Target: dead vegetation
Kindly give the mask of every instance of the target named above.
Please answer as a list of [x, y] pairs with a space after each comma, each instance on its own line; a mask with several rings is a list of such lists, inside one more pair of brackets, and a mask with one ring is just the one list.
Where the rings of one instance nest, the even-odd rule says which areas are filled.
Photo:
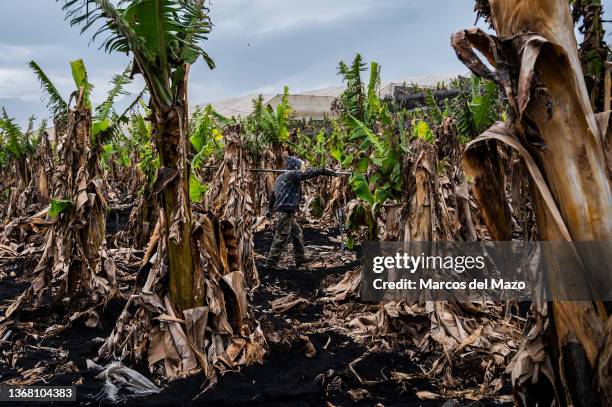
[[[37, 67], [56, 117], [53, 141], [43, 130], [36, 145], [33, 128], [21, 133], [4, 113], [0, 130], [14, 141], [9, 150], [23, 140], [23, 153], [0, 157], [0, 174], [15, 171], [20, 175], [12, 185], [2, 185], [0, 244], [0, 383], [7, 385], [68, 384], [87, 389], [80, 402], [100, 399], [118, 403], [140, 395], [159, 404], [178, 397], [190, 403], [227, 401], [273, 403], [292, 397], [329, 405], [362, 404], [486, 402], [522, 405], [610, 405], [611, 326], [605, 302], [545, 302], [536, 295], [534, 303], [475, 301], [364, 301], [361, 297], [360, 245], [367, 241], [406, 242], [546, 240], [555, 241], [610, 241], [611, 219], [609, 112], [594, 114], [602, 95], [600, 71], [584, 72], [591, 47], [602, 57], [601, 6], [575, 2], [573, 18], [565, 1], [477, 1], [477, 12], [491, 24], [496, 36], [474, 28], [454, 33], [451, 45], [475, 77], [458, 78], [452, 89], [414, 89], [425, 105], [409, 110], [379, 98], [380, 66], [372, 61], [367, 84], [360, 77], [366, 66], [359, 54], [352, 63], [338, 65], [347, 90], [333, 103], [339, 118], [321, 123], [292, 122], [287, 89], [276, 111], [254, 100], [255, 113], [247, 118], [223, 118], [210, 107], [189, 117], [188, 88], [189, 67], [200, 56], [212, 67], [214, 63], [198, 44], [212, 28], [204, 1], [168, 1], [170, 10], [152, 17], [146, 2], [128, 2], [132, 9], [102, 1], [65, 2], [66, 13], [74, 25], [95, 17], [105, 20], [112, 36], [104, 45], [129, 53], [134, 63], [118, 78], [106, 104], [93, 110], [84, 66], [74, 70], [77, 89], [67, 104]], [[275, 175], [251, 169], [279, 169], [289, 154], [300, 155], [312, 165], [352, 171], [351, 178], [331, 178], [306, 184], [301, 212], [312, 260], [305, 269], [293, 269], [285, 257], [277, 273], [262, 267], [274, 225], [265, 217]], [[147, 87], [122, 116], [113, 110], [113, 100], [129, 76], [143, 75]], [[582, 271], [573, 277], [597, 285], [585, 254], [570, 253], [566, 259]], [[153, 37], [143, 36], [136, 28], [150, 17], [164, 20]], [[579, 49], [573, 32], [581, 14], [586, 40]], [[562, 273], [548, 275], [548, 288], [561, 290]], [[163, 26], [182, 26], [192, 20], [189, 32], [164, 31]], [[149, 42], [156, 36], [172, 38], [162, 48]], [[608, 259], [610, 252], [588, 254]], [[129, 121], [129, 136], [120, 134]], [[495, 70], [479, 59], [477, 50]]]

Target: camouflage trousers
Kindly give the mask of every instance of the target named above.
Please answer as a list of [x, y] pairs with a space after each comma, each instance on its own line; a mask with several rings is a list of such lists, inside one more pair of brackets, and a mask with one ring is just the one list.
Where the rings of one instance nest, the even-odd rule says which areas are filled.
[[299, 262], [305, 258], [305, 252], [303, 236], [303, 232], [301, 227], [296, 220], [293, 212], [277, 212], [276, 219], [276, 226], [274, 239], [269, 252], [268, 261], [269, 264], [274, 264], [278, 262], [282, 254], [288, 247], [289, 239], [292, 243], [296, 262]]

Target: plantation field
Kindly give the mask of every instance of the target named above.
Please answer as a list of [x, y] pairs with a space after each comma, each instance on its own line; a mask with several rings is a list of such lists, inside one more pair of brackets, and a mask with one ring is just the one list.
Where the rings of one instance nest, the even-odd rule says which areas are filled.
[[[198, 106], [190, 91], [210, 89], [193, 79], [193, 68], [222, 69], [208, 52], [215, 26], [211, 17], [215, 5], [203, 0], [56, 0], [67, 23], [107, 54], [127, 56], [128, 64], [104, 77], [108, 85], [100, 91], [99, 64], [76, 59], [65, 64], [65, 76], [50, 75], [36, 53], [6, 46], [14, 54], [33, 56], [16, 78], [26, 73], [38, 82], [48, 118], [21, 121], [4, 106], [0, 111], [0, 403], [105, 405], [428, 406], [612, 406], [612, 188], [612, 66], [605, 28], [604, 2], [597, 0], [476, 0], [475, 9], [477, 26], [450, 33], [450, 45], [442, 51], [457, 57], [467, 73], [429, 82], [382, 82], [383, 65], [357, 53], [336, 63], [337, 87], [295, 93], [286, 85], [281, 93], [239, 97]], [[403, 285], [410, 277], [421, 278], [421, 285]], [[0, 91], [6, 81], [0, 55]], [[244, 61], [261, 65], [247, 50]], [[48, 398], [53, 385], [61, 396]]]

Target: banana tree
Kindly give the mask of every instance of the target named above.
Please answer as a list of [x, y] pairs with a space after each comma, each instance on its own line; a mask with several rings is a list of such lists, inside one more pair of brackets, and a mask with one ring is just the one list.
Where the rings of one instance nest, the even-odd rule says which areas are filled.
[[[200, 45], [211, 29], [209, 11], [203, 0], [127, 0], [116, 3], [109, 0], [63, 0], [64, 8], [72, 25], [81, 25], [84, 32], [100, 21], [102, 26], [93, 36], [95, 41], [101, 33], [108, 34], [102, 45], [107, 51], [127, 53], [133, 57], [133, 75], [142, 74], [150, 95], [149, 104], [152, 137], [159, 160], [159, 167], [152, 189], [160, 208], [158, 221], [152, 234], [134, 290], [113, 331], [99, 350], [101, 358], [131, 358], [139, 363], [147, 359], [150, 367], [163, 373], [165, 377], [174, 378], [202, 371], [210, 381], [216, 380], [216, 370], [260, 361], [264, 354], [265, 340], [249, 312], [243, 270], [216, 269], [207, 260], [226, 250], [215, 231], [210, 234], [208, 226], [194, 221], [189, 200], [188, 77], [190, 66], [202, 57], [211, 69], [215, 65]], [[229, 202], [236, 197], [227, 196]]]
[[103, 33], [109, 36], [101, 43], [106, 51], [130, 54], [133, 58], [133, 74], [142, 74], [149, 91], [153, 138], [160, 157], [160, 172], [158, 193], [161, 198], [161, 207], [167, 221], [163, 232], [167, 253], [170, 298], [173, 304], [179, 311], [203, 305], [203, 297], [195, 294], [198, 290], [194, 275], [194, 256], [192, 252], [191, 235], [192, 220], [189, 202], [189, 171], [186, 159], [187, 154], [188, 110], [187, 87], [190, 66], [202, 57], [212, 70], [214, 63], [200, 45], [212, 28], [204, 0], [140, 0], [122, 1], [116, 6], [109, 0], [62, 0], [63, 6], [72, 25], [80, 25], [83, 33], [98, 21], [102, 21], [102, 27], [93, 34], [94, 41]]
[[190, 142], [195, 152], [191, 162], [191, 171], [189, 185], [189, 195], [192, 202], [201, 202], [204, 195], [209, 187], [203, 180], [209, 175], [213, 174], [205, 165], [210, 158], [214, 164], [223, 158], [224, 150], [223, 133], [222, 135], [221, 123], [227, 123], [227, 119], [215, 112], [212, 105], [207, 105], [202, 112], [198, 107], [192, 116], [193, 129], [190, 134]]
[[[136, 112], [130, 117], [129, 131], [130, 135], [128, 147], [133, 152], [133, 156], [131, 166], [136, 166], [141, 171], [144, 178], [144, 182], [142, 195], [149, 201], [151, 198], [147, 191], [151, 189], [155, 181], [156, 175], [159, 168], [159, 156], [154, 149], [152, 142], [152, 132], [151, 125], [140, 112]], [[142, 101], [142, 109], [147, 109]]]
[[[339, 98], [340, 121], [342, 125], [332, 135], [331, 140], [330, 153], [342, 167], [352, 167], [353, 173], [348, 183], [360, 202], [350, 205], [347, 225], [349, 232], [357, 230], [361, 226], [367, 226], [367, 239], [378, 240], [378, 219], [384, 205], [387, 201], [401, 198], [402, 185], [401, 166], [401, 146], [400, 139], [387, 104], [378, 98], [378, 90], [380, 83], [380, 66], [375, 62], [370, 63], [370, 74], [368, 83], [364, 84], [360, 75], [366, 69], [361, 55], [357, 54], [350, 66], [340, 61], [338, 72], [347, 84], [347, 88]], [[353, 236], [349, 235], [348, 247], [353, 245]]]
[[[365, 115], [367, 100], [364, 91], [364, 84], [360, 74], [366, 70], [366, 65], [361, 55], [357, 53], [351, 64], [347, 65], [344, 61], [340, 61], [338, 68], [338, 74], [342, 76], [343, 80], [346, 84], [346, 90], [340, 95], [340, 109], [344, 115], [350, 115], [357, 118], [363, 122], [367, 122]], [[377, 72], [373, 69], [370, 78], [374, 78]], [[370, 84], [375, 86], [374, 80], [370, 80]]]
[[[292, 109], [289, 103], [289, 89], [285, 85], [281, 101], [274, 110], [270, 105], [265, 106], [261, 95], [253, 101], [254, 112], [242, 121], [245, 132], [242, 136], [249, 151], [253, 162], [257, 162], [260, 168], [281, 168], [284, 164], [284, 155], [289, 139], [289, 131]], [[274, 187], [274, 174], [267, 174], [253, 174], [253, 181], [251, 185], [251, 195], [254, 200], [255, 215], [262, 215], [267, 211], [268, 199]]]
[[[92, 110], [92, 136], [95, 142], [91, 145], [96, 149], [94, 156], [102, 159], [101, 164], [106, 167], [117, 165], [111, 159], [112, 151], [118, 147], [118, 139], [125, 138], [120, 127], [128, 122], [127, 115], [140, 99], [140, 94], [121, 115], [116, 111], [114, 105], [118, 97], [129, 94], [124, 89], [131, 81], [129, 75], [132, 67], [128, 65], [122, 73], [114, 76], [110, 83], [111, 87], [104, 101], [94, 109], [89, 99], [92, 86], [88, 83], [84, 93], [84, 105]], [[54, 119], [56, 134], [61, 136], [65, 130], [68, 116], [68, 104], [63, 98], [55, 85], [44, 71], [35, 61], [31, 61], [29, 65], [40, 83], [43, 94], [47, 101], [47, 106]], [[76, 83], [85, 83], [87, 72], [82, 60], [78, 60], [71, 63], [72, 74]], [[71, 99], [78, 97], [78, 90], [71, 95]]]
[[[54, 301], [67, 301], [77, 310], [105, 303], [116, 294], [115, 265], [106, 250], [105, 237], [106, 197], [100, 162], [100, 155], [104, 133], [112, 127], [108, 121], [108, 112], [98, 113], [95, 119], [92, 114], [91, 95], [92, 86], [88, 81], [87, 72], [82, 59], [70, 63], [76, 89], [71, 98], [76, 101], [73, 109], [57, 94], [53, 96], [57, 105], [67, 106], [66, 112], [58, 108], [58, 113], [66, 116], [55, 120], [64, 123], [61, 127], [62, 132], [55, 135], [56, 154], [50, 189], [51, 202], [47, 210], [49, 220], [43, 253], [34, 271], [34, 277], [31, 284], [6, 311], [5, 317], [10, 317], [24, 303], [35, 299], [35, 306], [41, 305], [47, 292]], [[37, 74], [43, 71], [34, 69]], [[52, 85], [51, 90], [57, 89]]]
[[603, 15], [603, 6], [601, 0], [570, 0], [572, 7], [572, 15], [574, 24], [581, 22], [581, 24], [578, 28], [583, 37], [583, 41], [580, 45], [579, 50], [579, 55], [587, 88], [594, 111], [598, 112], [603, 111], [605, 91], [605, 78], [606, 66], [610, 52], [609, 48], [605, 40], [605, 34]]
[[122, 195], [127, 196], [132, 179], [127, 173], [130, 166], [130, 140], [124, 133], [122, 128], [129, 123], [128, 113], [141, 101], [141, 92], [122, 113], [117, 112], [114, 106], [115, 100], [121, 96], [130, 95], [124, 88], [131, 82], [130, 75], [132, 69], [129, 64], [122, 73], [114, 76], [110, 83], [111, 87], [106, 98], [95, 110], [93, 131], [95, 135], [100, 135], [100, 141], [99, 145], [103, 149], [100, 151], [102, 167], [111, 175], [106, 179], [112, 188], [116, 189], [118, 184], [126, 185], [128, 190], [121, 191]]
[[262, 94], [253, 100], [253, 113], [246, 118], [244, 122], [246, 133], [245, 135], [248, 147], [251, 151], [254, 158], [259, 157], [264, 149], [269, 148], [275, 156], [274, 160], [276, 165], [281, 166], [283, 162], [282, 152], [283, 146], [289, 139], [289, 128], [292, 111], [292, 107], [289, 103], [289, 89], [286, 85], [280, 102], [274, 110], [271, 105], [264, 105]]
[[2, 108], [2, 113], [0, 117], [0, 131], [2, 134], [3, 143], [2, 147], [5, 151], [7, 156], [7, 161], [13, 164], [15, 172], [17, 176], [17, 187], [23, 189], [28, 186], [32, 177], [29, 160], [30, 157], [34, 152], [42, 134], [35, 132], [34, 127], [34, 117], [31, 117], [28, 122], [28, 127], [26, 131], [23, 131], [14, 118], [9, 117], [5, 108]]
[[472, 75], [467, 87], [460, 83], [461, 90], [460, 94], [449, 103], [449, 115], [455, 118], [459, 137], [462, 144], [466, 144], [475, 138], [492, 125], [500, 118], [500, 113], [504, 108], [498, 86], [492, 81], [483, 80], [476, 75]]
[[[433, 124], [433, 130], [436, 134], [437, 156], [440, 187], [445, 190], [446, 202], [447, 206], [453, 209], [450, 213], [453, 219], [450, 223], [454, 239], [476, 240], [477, 236], [472, 217], [469, 187], [463, 169], [461, 155], [464, 145], [475, 138], [497, 121], [503, 118], [505, 106], [500, 91], [494, 82], [483, 80], [473, 74], [469, 79], [460, 77], [451, 82], [451, 88], [459, 90], [459, 94], [450, 101], [446, 100], [444, 109], [440, 109], [435, 102], [432, 92], [428, 90], [427, 104], [429, 108], [429, 122]], [[528, 206], [521, 207], [517, 206], [514, 211], [518, 221], [527, 230], [529, 224], [526, 220], [529, 216]]]
[[[479, 12], [487, 17], [498, 36], [492, 36], [478, 29], [464, 30], [453, 35], [452, 44], [459, 58], [477, 75], [496, 82], [506, 92], [510, 108], [507, 123], [497, 123], [467, 147], [464, 156], [465, 169], [472, 178], [475, 195], [483, 211], [491, 221], [487, 224], [495, 241], [511, 239], [510, 217], [505, 197], [496, 143], [502, 143], [517, 151], [527, 167], [532, 192], [539, 235], [543, 240], [562, 241], [609, 241], [612, 237], [612, 196], [604, 146], [607, 135], [609, 114], [594, 116], [584, 79], [569, 7], [566, 0], [510, 1], [489, 0], [477, 2]], [[537, 308], [538, 323], [532, 328], [511, 368], [517, 403], [527, 405], [556, 403], [566, 405], [612, 405], [611, 353], [610, 325], [605, 307], [599, 302], [554, 301], [548, 304], [548, 311]], [[596, 252], [568, 259], [575, 267], [570, 276], [553, 272], [546, 276], [547, 287], [553, 294], [563, 290], [563, 282], [570, 277], [584, 286], [597, 283], [596, 273], [587, 266], [593, 256], [611, 263], [609, 250]], [[476, 54], [476, 48], [496, 70], [491, 70]], [[543, 319], [548, 315], [552, 324], [544, 324]]]
[[7, 212], [0, 217], [9, 219], [14, 216], [23, 216], [29, 205], [37, 203], [46, 203], [46, 186], [44, 182], [45, 178], [37, 177], [45, 171], [44, 162], [36, 159], [47, 144], [47, 136], [45, 132], [46, 120], [41, 121], [40, 128], [34, 129], [35, 117], [30, 117], [27, 128], [25, 131], [17, 124], [15, 119], [10, 117], [3, 107], [0, 117], [0, 173], [5, 174], [4, 179], [6, 183], [2, 188], [10, 191]]
[[149, 114], [146, 106], [141, 98], [139, 109], [133, 111], [130, 117], [128, 127], [129, 137], [123, 138], [124, 143], [120, 149], [127, 152], [129, 162], [127, 166], [131, 172], [128, 189], [131, 196], [136, 198], [137, 202], [130, 214], [127, 227], [119, 233], [118, 238], [137, 248], [141, 248], [146, 245], [152, 232], [157, 218], [155, 204], [152, 191], [159, 166], [159, 157], [152, 142], [151, 125], [139, 110], [145, 110], [145, 115]]
[[[334, 148], [334, 154], [338, 156], [343, 154], [344, 145], [340, 146], [338, 138], [339, 134], [339, 127], [335, 121], [328, 123], [302, 123], [292, 129], [292, 140], [287, 141], [288, 149], [291, 154], [306, 159], [309, 167], [320, 168], [334, 168], [335, 160], [329, 149]], [[346, 203], [347, 181], [345, 177], [320, 178], [315, 182], [306, 182], [305, 187], [306, 203], [310, 210], [310, 214], [315, 218], [334, 217], [338, 209], [344, 207]], [[350, 167], [353, 159], [345, 159], [344, 165]], [[334, 129], [330, 133], [330, 128]]]

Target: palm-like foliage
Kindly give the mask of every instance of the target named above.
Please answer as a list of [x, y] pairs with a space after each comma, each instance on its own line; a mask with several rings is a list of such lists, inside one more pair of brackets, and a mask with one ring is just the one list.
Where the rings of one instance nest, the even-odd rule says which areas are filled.
[[361, 77], [361, 72], [365, 72], [366, 66], [361, 55], [357, 53], [354, 59], [350, 66], [342, 61], [339, 63], [338, 70], [338, 74], [342, 76], [344, 81], [346, 82], [347, 88], [340, 97], [341, 102], [345, 112], [362, 120], [364, 111], [363, 107], [365, 98], [363, 84]]
[[[443, 122], [444, 118], [448, 116], [448, 108], [446, 111], [442, 111], [438, 105], [433, 92], [432, 89], [425, 89], [425, 103], [427, 107], [430, 116], [434, 124], [440, 124]], [[448, 103], [446, 98], [444, 102]]]
[[80, 25], [83, 32], [96, 26], [93, 36], [94, 42], [102, 35], [106, 36], [100, 46], [108, 52], [121, 52], [132, 55], [134, 60], [132, 74], [142, 74], [151, 97], [149, 103], [153, 137], [164, 173], [174, 173], [172, 180], [166, 184], [160, 202], [167, 219], [172, 219], [171, 232], [167, 237], [170, 297], [179, 311], [202, 303], [202, 299], [193, 297], [194, 261], [191, 240], [191, 212], [187, 196], [189, 179], [188, 165], [185, 161], [187, 153], [186, 133], [188, 129], [187, 82], [189, 66], [201, 56], [212, 70], [214, 64], [200, 45], [212, 28], [204, 0], [122, 0], [115, 2], [108, 0], [61, 0], [71, 25]]
[[[361, 72], [365, 71], [365, 63], [358, 53], [350, 67], [341, 61], [338, 70], [346, 83], [347, 88], [340, 97], [341, 109], [341, 125], [332, 133], [330, 153], [342, 167], [352, 166], [353, 174], [349, 181], [351, 188], [361, 203], [353, 208], [348, 217], [347, 227], [349, 231], [355, 230], [362, 226], [368, 226], [368, 238], [377, 239], [376, 219], [384, 203], [389, 199], [396, 199], [402, 191], [400, 149], [401, 143], [396, 135], [397, 130], [387, 104], [379, 98], [380, 74], [380, 65], [371, 61], [369, 79], [366, 86], [361, 78]], [[352, 238], [349, 238], [349, 248], [352, 244]], [[349, 133], [343, 136], [343, 132]]]
[[10, 169], [12, 173], [10, 179], [4, 181], [9, 183], [13, 180], [17, 180], [21, 187], [27, 186], [31, 180], [32, 170], [31, 160], [41, 139], [45, 129], [46, 123], [43, 119], [40, 127], [35, 131], [34, 124], [35, 119], [32, 115], [29, 119], [27, 128], [24, 132], [21, 127], [17, 124], [15, 119], [9, 116], [4, 108], [2, 108], [0, 119], [0, 170]]
[[116, 99], [120, 96], [130, 94], [125, 90], [125, 86], [131, 83], [130, 75], [131, 65], [128, 65], [122, 73], [114, 76], [111, 81], [111, 87], [104, 102], [97, 107], [93, 119], [93, 129], [92, 134], [96, 136], [101, 133], [104, 133], [103, 142], [119, 138], [123, 135], [121, 130], [121, 126], [128, 123], [127, 115], [141, 99], [144, 91], [137, 95], [129, 106], [121, 113], [117, 112], [115, 108]]
[[129, 75], [131, 68], [129, 64], [122, 74], [115, 75], [111, 81], [111, 88], [107, 95], [105, 101], [96, 108], [95, 119], [99, 121], [108, 120], [112, 115], [114, 103], [116, 98], [122, 95], [128, 95], [129, 93], [123, 88], [131, 82]]
[[503, 109], [503, 105], [498, 87], [495, 83], [488, 81], [484, 81], [476, 76], [472, 76], [468, 89], [464, 88], [462, 93], [454, 99], [450, 106], [451, 115], [457, 119], [457, 127], [460, 138], [464, 141], [473, 139], [489, 128], [492, 124], [500, 118], [500, 113]]
[[340, 97], [340, 101], [343, 108], [343, 114], [346, 118], [351, 116], [361, 122], [369, 126], [372, 125], [378, 114], [382, 104], [378, 96], [378, 90], [380, 86], [380, 65], [373, 60], [370, 64], [368, 84], [364, 83], [361, 77], [361, 73], [366, 71], [366, 65], [361, 55], [357, 53], [354, 59], [350, 66], [346, 65], [342, 60], [339, 64], [338, 74], [341, 75], [347, 87]]
[[224, 144], [221, 126], [229, 122], [226, 118], [214, 111], [212, 105], [207, 105], [203, 110], [198, 107], [192, 117], [193, 127], [190, 137], [191, 144], [196, 153], [191, 162], [191, 172], [189, 180], [189, 194], [191, 202], [200, 202], [208, 189], [208, 184], [202, 182], [198, 175], [198, 170], [202, 168], [207, 159], [213, 156], [218, 160], [223, 159], [224, 149]]
[[289, 141], [289, 128], [292, 112], [292, 108], [289, 102], [289, 89], [285, 85], [281, 102], [277, 105], [275, 110], [270, 106], [264, 106], [263, 99], [261, 95], [253, 101], [254, 112], [245, 120], [245, 125], [248, 135], [247, 144], [252, 152], [258, 153], [266, 146], [277, 148], [283, 143]]
[[264, 110], [262, 117], [262, 125], [263, 129], [261, 141], [269, 145], [277, 145], [289, 139], [289, 131], [288, 126], [292, 110], [288, 100], [289, 92], [288, 87], [285, 85], [283, 95], [280, 104], [276, 107], [276, 111], [273, 110], [271, 106], [267, 106]]
[[182, 81], [185, 74], [185, 65], [194, 63], [198, 57], [202, 56], [212, 70], [215, 64], [198, 43], [206, 38], [211, 29], [211, 23], [203, 0], [121, 0], [116, 7], [110, 0], [56, 0], [64, 3], [63, 8], [66, 12], [71, 25], [80, 25], [83, 32], [102, 22], [93, 35], [93, 41], [103, 34], [107, 36], [100, 46], [108, 52], [116, 51], [133, 54], [135, 61], [134, 72], [142, 73], [146, 80], [154, 102], [160, 107], [170, 107], [184, 85]]
[[297, 143], [290, 143], [291, 147], [297, 152], [299, 156], [304, 157], [309, 161], [310, 166], [321, 168], [327, 167], [329, 155], [329, 148], [330, 140], [327, 136], [325, 129], [321, 129], [315, 136], [304, 134], [298, 130], [297, 135]]
[[4, 107], [2, 110], [2, 116], [0, 120], [0, 129], [3, 134], [4, 144], [3, 146], [14, 158], [19, 159], [23, 154], [23, 134], [21, 128], [16, 124], [14, 119], [9, 117]]
[[190, 136], [190, 141], [196, 153], [192, 161], [192, 168], [200, 168], [208, 157], [214, 156], [218, 159], [223, 158], [223, 140], [221, 126], [228, 121], [226, 118], [214, 111], [212, 105], [207, 105], [203, 111], [198, 108], [194, 114], [192, 121], [194, 122], [193, 131]]
[[138, 162], [138, 166], [144, 175], [146, 179], [148, 186], [152, 186], [155, 179], [156, 172], [159, 167], [159, 156], [153, 151], [151, 136], [151, 125], [146, 120], [144, 116], [139, 113], [135, 113], [131, 116], [129, 130], [130, 136], [128, 148], [137, 153]]
[[[103, 132], [108, 136], [116, 136], [120, 126], [129, 110], [141, 98], [140, 94], [123, 114], [118, 114], [113, 107], [117, 97], [129, 94], [123, 88], [132, 81], [129, 76], [132, 67], [128, 65], [123, 73], [115, 75], [111, 82], [111, 87], [104, 102], [95, 109], [92, 126], [92, 135], [96, 136]], [[39, 81], [43, 92], [48, 101], [48, 108], [59, 126], [58, 130], [61, 132], [67, 120], [68, 104], [62, 97], [57, 88], [40, 66], [32, 60], [29, 64]], [[83, 105], [91, 107], [90, 97], [93, 87], [89, 82], [87, 70], [81, 58], [70, 63], [72, 76], [77, 90], [75, 94], [79, 93], [82, 88]]]
[[0, 118], [0, 133], [2, 142], [1, 146], [13, 160], [20, 160], [22, 159], [35, 150], [37, 144], [40, 139], [40, 135], [35, 134], [33, 129], [35, 117], [30, 117], [28, 123], [28, 129], [24, 132], [21, 127], [17, 124], [15, 119], [9, 116], [4, 108], [2, 108], [2, 114]]
[[60, 129], [65, 125], [67, 118], [67, 112], [68, 106], [56, 87], [40, 66], [34, 61], [30, 61], [29, 65], [32, 70], [39, 81], [44, 94], [44, 98], [47, 100], [47, 107], [55, 119]]

